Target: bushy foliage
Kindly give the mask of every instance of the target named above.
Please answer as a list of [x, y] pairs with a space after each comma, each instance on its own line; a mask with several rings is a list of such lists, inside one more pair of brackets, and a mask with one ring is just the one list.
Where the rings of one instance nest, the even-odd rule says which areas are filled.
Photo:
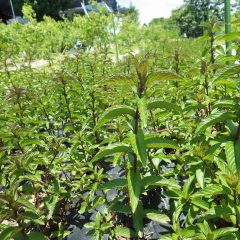
[[[71, 232], [70, 223], [73, 218], [80, 224], [87, 218], [85, 227], [91, 239], [98, 240], [106, 238], [111, 239], [149, 239], [153, 234], [160, 239], [212, 239], [240, 239], [239, 231], [240, 215], [239, 203], [240, 187], [240, 115], [239, 100], [240, 96], [239, 65], [234, 65], [239, 56], [226, 57], [226, 52], [221, 44], [223, 40], [229, 41], [239, 37], [239, 30], [229, 35], [218, 35], [218, 23], [213, 18], [205, 25], [206, 35], [197, 41], [161, 35], [161, 24], [155, 23], [142, 27], [127, 17], [120, 20], [117, 31], [113, 31], [113, 17], [92, 12], [89, 18], [75, 17], [72, 22], [65, 20], [59, 23], [48, 17], [38, 23], [33, 17], [27, 26], [16, 22], [8, 26], [0, 23], [0, 109], [0, 240], [65, 239]], [[150, 220], [169, 230], [163, 234], [150, 231], [146, 227]], [[80, 39], [89, 49], [78, 48], [75, 43]], [[120, 53], [118, 62], [114, 53], [117, 46]], [[239, 43], [235, 41], [231, 48], [239, 48]], [[45, 65], [39, 65], [39, 60], [43, 61]], [[118, 173], [112, 172], [117, 167]]]

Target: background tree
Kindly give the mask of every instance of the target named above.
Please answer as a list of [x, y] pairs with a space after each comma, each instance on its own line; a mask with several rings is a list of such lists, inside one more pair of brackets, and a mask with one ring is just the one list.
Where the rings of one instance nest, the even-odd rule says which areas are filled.
[[51, 17], [57, 20], [60, 19], [59, 12], [61, 10], [67, 9], [71, 1], [67, 0], [13, 0], [13, 4], [17, 15], [22, 15], [22, 8], [24, 4], [25, 3], [30, 4], [33, 8], [36, 13], [37, 20], [42, 20], [43, 16], [46, 15]]
[[218, 20], [222, 20], [223, 18], [223, 0], [184, 0], [185, 4], [179, 8], [173, 11], [171, 18], [175, 24], [179, 26], [181, 35], [186, 34], [188, 38], [189, 37], [198, 37], [203, 35], [204, 28], [201, 25], [201, 23], [208, 21], [210, 17], [214, 15], [217, 19]]

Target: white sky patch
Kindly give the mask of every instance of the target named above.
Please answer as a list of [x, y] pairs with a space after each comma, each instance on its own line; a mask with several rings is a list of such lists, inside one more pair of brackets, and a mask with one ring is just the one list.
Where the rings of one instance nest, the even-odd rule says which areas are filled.
[[164, 17], [168, 17], [172, 14], [171, 13], [172, 10], [177, 8], [183, 4], [183, 0], [117, 0], [117, 1], [121, 7], [122, 6], [129, 7], [132, 1], [132, 5], [136, 7], [139, 11], [140, 15], [140, 19], [141, 23], [149, 23], [153, 18]]

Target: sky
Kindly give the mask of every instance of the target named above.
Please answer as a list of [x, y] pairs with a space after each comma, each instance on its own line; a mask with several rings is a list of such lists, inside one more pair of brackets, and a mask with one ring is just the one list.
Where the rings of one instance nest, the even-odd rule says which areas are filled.
[[183, 0], [117, 0], [117, 1], [120, 6], [129, 7], [132, 1], [132, 5], [136, 7], [139, 11], [140, 15], [140, 19], [141, 23], [149, 23], [153, 18], [162, 17], [169, 17], [171, 13], [172, 10], [182, 5], [183, 4]]

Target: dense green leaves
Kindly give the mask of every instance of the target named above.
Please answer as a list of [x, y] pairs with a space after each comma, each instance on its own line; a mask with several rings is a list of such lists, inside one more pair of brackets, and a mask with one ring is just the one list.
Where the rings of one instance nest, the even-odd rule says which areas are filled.
[[[153, 235], [148, 230], [152, 224], [165, 225], [168, 232], [162, 239], [239, 239], [239, 227], [240, 139], [239, 82], [238, 49], [236, 56], [226, 57], [226, 50], [216, 36], [222, 34], [215, 17], [204, 23], [205, 35], [200, 41], [178, 37], [177, 32], [171, 33], [174, 26], [166, 19], [155, 19], [147, 26], [142, 27], [128, 16], [121, 16], [117, 19], [101, 10], [89, 13], [89, 18], [78, 16], [58, 22], [46, 17], [43, 22], [34, 21], [32, 9], [25, 8], [30, 20], [29, 24], [23, 25], [15, 22], [7, 26], [0, 24], [0, 71], [1, 75], [0, 104], [0, 239], [65, 239], [72, 231], [71, 225], [85, 218], [84, 232], [92, 239], [147, 239]], [[231, 43], [234, 50], [239, 48], [237, 39]], [[240, 34], [233, 34], [221, 39], [232, 39]], [[69, 215], [74, 215], [74, 223], [70, 220]], [[162, 237], [162, 232], [153, 233]]]

